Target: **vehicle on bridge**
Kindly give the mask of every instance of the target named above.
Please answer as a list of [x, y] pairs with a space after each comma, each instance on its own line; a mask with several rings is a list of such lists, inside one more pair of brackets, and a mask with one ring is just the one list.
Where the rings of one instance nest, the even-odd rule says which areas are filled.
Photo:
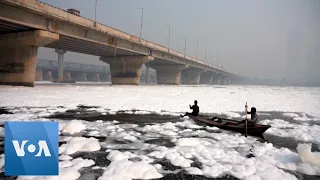
[[67, 12], [77, 16], [80, 16], [80, 11], [79, 11], [75, 9], [68, 9]]

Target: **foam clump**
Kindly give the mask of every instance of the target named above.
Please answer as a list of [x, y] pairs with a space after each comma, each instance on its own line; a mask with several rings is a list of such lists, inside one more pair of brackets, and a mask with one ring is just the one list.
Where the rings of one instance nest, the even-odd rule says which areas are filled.
[[72, 134], [80, 132], [85, 129], [86, 129], [86, 126], [84, 124], [83, 125], [81, 121], [76, 120], [72, 120], [63, 127], [62, 132]]
[[133, 142], [137, 140], [137, 138], [136, 137], [129, 134], [125, 132], [122, 132], [120, 133], [116, 136], [125, 140], [128, 140]]
[[203, 175], [203, 173], [199, 168], [193, 167], [189, 167], [187, 169], [186, 167], [186, 171], [190, 174], [195, 175]]
[[71, 162], [73, 163], [73, 167], [78, 170], [84, 167], [89, 167], [95, 164], [95, 162], [93, 160], [89, 159], [75, 158], [77, 159], [73, 159]]
[[294, 175], [287, 173], [284, 171], [274, 166], [269, 166], [265, 168], [261, 168], [258, 166], [257, 166], [258, 168], [256, 174], [257, 175], [259, 176], [261, 180], [274, 180], [278, 179], [293, 180], [297, 180], [297, 179]]
[[320, 169], [320, 152], [311, 152], [311, 144], [298, 144], [297, 149], [298, 154], [300, 162], [308, 164], [319, 167]]
[[161, 159], [165, 157], [167, 153], [168, 149], [167, 147], [161, 146], [159, 146], [157, 151], [150, 152], [148, 155], [149, 156], [154, 157], [158, 159]]
[[152, 132], [157, 133], [168, 136], [175, 136], [179, 134], [177, 133], [179, 130], [175, 125], [174, 123], [168, 122], [166, 123], [161, 124], [147, 125], [142, 128], [141, 127], [141, 131], [146, 132]]
[[178, 153], [173, 151], [174, 152], [169, 151], [165, 156], [166, 159], [170, 160], [170, 163], [175, 166], [185, 167], [189, 167], [192, 165], [189, 163], [193, 162], [190, 160], [185, 158]]
[[131, 153], [132, 152], [125, 151], [127, 152], [121, 152], [117, 150], [113, 150], [108, 154], [107, 159], [111, 161], [119, 161], [124, 159], [128, 159], [131, 158], [136, 157], [136, 155]]
[[0, 170], [3, 166], [4, 168], [4, 158], [5, 160], [4, 154], [1, 154], [0, 157]]
[[181, 122], [176, 122], [176, 124], [175, 122], [176, 126], [183, 127], [191, 129], [200, 129], [204, 127], [202, 126], [196, 125], [193, 120], [185, 120]]
[[221, 176], [223, 173], [227, 172], [233, 168], [229, 165], [225, 165], [225, 166], [221, 164], [217, 163], [215, 163], [211, 166], [203, 165], [203, 174], [207, 176], [215, 178]]
[[102, 176], [97, 179], [100, 180], [117, 180], [121, 179], [121, 180], [142, 179], [155, 179], [163, 177], [155, 168], [155, 167], [147, 163], [142, 161], [138, 162], [133, 162], [126, 159], [123, 159], [119, 161], [113, 161], [106, 169]]
[[4, 137], [4, 133], [5, 131], [3, 127], [0, 127], [0, 137]]
[[62, 154], [64, 155], [59, 156], [59, 160], [65, 161], [66, 160], [70, 160], [74, 158], [70, 157], [72, 156], [66, 155]]
[[59, 154], [63, 153], [64, 154], [69, 155], [78, 152], [88, 152], [100, 150], [101, 147], [99, 143], [98, 139], [93, 138], [77, 137], [73, 137], [67, 141], [67, 144], [64, 144], [59, 147]]
[[200, 144], [199, 139], [197, 138], [181, 138], [177, 140], [176, 143], [178, 146], [196, 146]]

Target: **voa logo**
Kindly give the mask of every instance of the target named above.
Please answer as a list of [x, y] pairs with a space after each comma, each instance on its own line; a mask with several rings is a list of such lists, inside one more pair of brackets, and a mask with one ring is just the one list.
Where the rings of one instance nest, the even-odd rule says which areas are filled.
[[58, 155], [58, 122], [5, 122], [5, 176], [14, 176], [29, 175], [33, 176], [42, 175], [40, 176], [58, 175]]
[[[15, 149], [17, 156], [18, 156], [22, 157], [26, 155], [25, 154], [24, 148], [28, 140], [23, 140], [21, 144], [19, 144], [18, 140], [12, 140], [13, 145]], [[42, 140], [41, 139], [38, 143], [39, 150], [37, 154], [34, 156], [41, 156], [42, 152], [44, 153], [44, 156], [51, 156], [51, 154], [50, 152], [47, 144], [46, 141]], [[36, 146], [33, 144], [31, 144], [27, 146], [27, 148], [28, 152], [33, 153], [36, 151]]]

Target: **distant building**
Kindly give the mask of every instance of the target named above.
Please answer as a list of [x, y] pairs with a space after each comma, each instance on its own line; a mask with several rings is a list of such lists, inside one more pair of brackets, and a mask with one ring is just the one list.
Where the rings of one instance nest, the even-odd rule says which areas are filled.
[[68, 9], [67, 12], [74, 15], [79, 16], [80, 16], [80, 11], [79, 11], [75, 9]]

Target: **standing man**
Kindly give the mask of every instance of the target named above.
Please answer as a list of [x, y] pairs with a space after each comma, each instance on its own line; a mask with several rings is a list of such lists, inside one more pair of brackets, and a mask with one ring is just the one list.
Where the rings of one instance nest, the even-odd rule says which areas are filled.
[[198, 103], [196, 99], [194, 102], [194, 105], [193, 106], [189, 105], [190, 109], [194, 110], [191, 112], [193, 113], [190, 113], [186, 112], [185, 115], [179, 115], [182, 117], [191, 115], [192, 116], [198, 116], [199, 112], [199, 106], [196, 104]]

